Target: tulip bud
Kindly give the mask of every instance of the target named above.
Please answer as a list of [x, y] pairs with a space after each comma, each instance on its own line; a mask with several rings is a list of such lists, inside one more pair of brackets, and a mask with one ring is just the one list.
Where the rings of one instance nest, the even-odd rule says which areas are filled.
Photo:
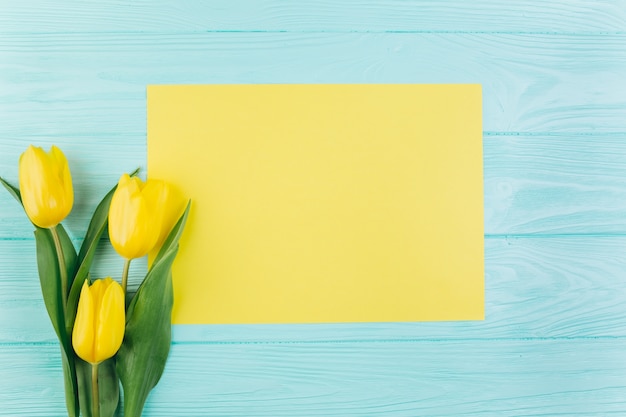
[[120, 347], [124, 336], [125, 326], [125, 308], [124, 293], [119, 283], [108, 277], [104, 279], [96, 280], [90, 287], [86, 279], [82, 287], [78, 305], [76, 318], [72, 335], [72, 344], [77, 355], [84, 360], [92, 364], [97, 364], [115, 355]]
[[34, 224], [43, 228], [51, 228], [60, 223], [71, 211], [73, 204], [73, 189], [71, 176], [67, 160], [61, 150], [53, 145], [50, 152], [45, 152], [42, 148], [31, 145], [19, 158], [19, 182], [22, 202], [27, 215]]
[[144, 183], [138, 178], [124, 174], [120, 179], [116, 190], [112, 198], [109, 213], [109, 238], [115, 250], [123, 257], [127, 259], [139, 258], [147, 254], [155, 245], [160, 234], [160, 225], [162, 221], [162, 199], [164, 184], [160, 181], [148, 181]]
[[127, 259], [132, 259], [144, 256], [153, 249], [158, 250], [162, 245], [170, 232], [184, 211], [187, 202], [176, 188], [162, 180], [149, 179], [144, 183], [138, 178], [124, 174], [120, 179], [118, 186], [112, 198], [109, 214], [109, 237], [114, 248], [121, 256]]

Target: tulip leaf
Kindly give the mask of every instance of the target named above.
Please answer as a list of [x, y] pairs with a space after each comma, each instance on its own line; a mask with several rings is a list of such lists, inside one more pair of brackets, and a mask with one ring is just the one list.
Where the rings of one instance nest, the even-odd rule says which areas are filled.
[[[71, 343], [71, 332], [72, 326], [68, 324], [67, 318], [71, 313], [68, 306], [65, 319], [66, 331], [66, 338], [64, 342], [59, 338], [62, 345], [62, 358], [66, 403], [68, 409], [68, 413], [72, 416], [72, 409], [77, 417], [79, 413], [77, 391], [78, 387], [76, 378], [75, 363], [75, 355]], [[68, 281], [68, 291], [71, 286], [76, 268], [77, 254], [70, 238], [62, 224], [56, 225], [56, 230], [61, 244]]]
[[70, 315], [68, 322], [73, 326], [74, 321], [81, 289], [86, 278], [88, 278], [90, 269], [92, 264], [96, 249], [100, 240], [106, 229], [108, 221], [108, 212], [112, 196], [117, 186], [114, 186], [107, 194], [98, 205], [92, 217], [82, 245], [79, 252], [77, 261], [78, 267], [70, 292], [68, 300], [68, 311]]
[[[58, 260], [52, 233], [49, 229], [36, 228], [35, 237], [37, 249], [37, 259], [41, 288], [45, 306], [62, 348], [63, 371], [65, 380], [66, 402], [69, 416], [78, 416], [78, 408], [77, 385], [75, 369], [74, 354], [71, 344], [69, 331], [65, 326], [65, 318], [62, 300], [63, 300]], [[57, 229], [63, 250], [67, 269], [71, 271], [74, 267], [76, 254], [65, 230], [59, 225]]]
[[128, 309], [125, 337], [117, 356], [117, 368], [124, 391], [124, 417], [139, 417], [149, 393], [158, 382], [163, 372], [170, 348], [171, 340], [171, 315], [173, 303], [173, 292], [171, 267], [178, 251], [178, 242], [189, 212], [189, 204], [186, 210], [170, 233], [163, 247], [131, 302]]
[[171, 275], [171, 266], [177, 251], [169, 251], [169, 256], [165, 257], [159, 267], [153, 268], [146, 278], [145, 284], [135, 297], [133, 312], [127, 321], [125, 337], [117, 356], [117, 363], [118, 371], [124, 390], [124, 417], [139, 417], [149, 393], [158, 382], [163, 372], [169, 352], [171, 340], [171, 314], [173, 303], [173, 293]]
[[38, 228], [35, 232], [35, 237], [37, 249], [37, 259], [40, 281], [44, 303], [56, 333], [59, 339], [62, 344], [67, 344], [68, 340], [68, 333], [65, 324], [64, 310], [62, 303], [62, 290], [57, 255], [53, 239], [50, 230]]
[[92, 365], [77, 357], [75, 361], [77, 378], [79, 400], [81, 416], [84, 417], [92, 417], [92, 401], [91, 366]]
[[99, 366], [99, 391], [100, 413], [100, 417], [110, 417], [114, 416], [118, 408], [120, 396], [120, 383], [116, 368], [116, 362], [114, 357], [103, 362]]
[[[119, 383], [119, 379], [117, 375], [114, 358], [111, 358], [99, 364], [98, 373], [98, 381], [100, 412], [100, 417], [113, 417], [118, 409], [120, 396]], [[91, 369], [91, 364], [77, 357], [76, 362], [76, 370], [78, 378], [79, 389], [80, 407], [81, 413], [83, 417], [92, 417], [92, 392]]]
[[89, 269], [97, 245], [106, 228], [108, 220], [108, 213], [112, 197], [117, 187], [116, 185], [109, 191], [98, 205], [92, 217], [82, 245], [80, 249], [78, 258], [80, 267], [77, 275], [82, 274], [86, 275]]
[[9, 183], [1, 177], [0, 178], [0, 182], [19, 203], [22, 204], [21, 194], [19, 189]]
[[62, 248], [68, 280], [67, 295], [69, 292], [73, 282], [76, 270], [77, 262], [77, 254], [74, 246], [68, 234], [62, 224], [58, 224], [56, 228]]
[[65, 349], [61, 349], [62, 366], [64, 379], [64, 385], [66, 404], [66, 409], [67, 407], [69, 417], [78, 417], [80, 412], [79, 407], [77, 391], [78, 387], [76, 378], [75, 361], [73, 354], [68, 356]]

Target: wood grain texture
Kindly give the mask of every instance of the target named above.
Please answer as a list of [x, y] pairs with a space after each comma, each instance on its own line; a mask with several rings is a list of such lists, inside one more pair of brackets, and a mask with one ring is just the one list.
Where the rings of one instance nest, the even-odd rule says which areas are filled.
[[549, 135], [485, 135], [484, 140], [484, 167], [485, 231], [486, 235], [535, 234], [626, 234], [626, 139], [626, 134], [606, 135], [592, 135], [553, 134]]
[[[386, 342], [225, 344], [174, 344], [161, 382], [149, 397], [144, 417], [169, 416], [372, 416], [546, 416], [559, 415], [602, 416], [623, 414], [626, 409], [626, 341], [622, 339], [596, 339], [592, 340], [548, 340], [409, 342], [391, 344]], [[24, 345], [19, 348], [0, 346], [0, 367], [3, 371], [0, 381], [0, 416], [30, 415], [39, 416], [63, 415], [63, 403], [58, 347], [53, 345]]]
[[9, 139], [59, 137], [95, 142], [124, 135], [145, 136], [145, 85], [150, 84], [256, 83], [480, 83], [483, 89], [483, 129], [492, 132], [624, 132], [626, 77], [626, 35], [473, 34], [469, 33], [345, 33], [168, 33], [146, 34], [90, 33], [14, 34], [0, 38], [0, 137]]
[[174, 2], [163, 0], [120, 0], [103, 2], [96, 0], [62, 3], [50, 0], [3, 0], [0, 18], [0, 32], [53, 33], [81, 32], [248, 31], [333, 31], [337, 32], [370, 31], [459, 31], [482, 32], [504, 31], [527, 32], [623, 32], [626, 28], [626, 3], [622, 0], [603, 1], [581, 0], [558, 1], [524, 0], [510, 0], [505, 3], [495, 0], [480, 0], [469, 2], [461, 0], [430, 1], [410, 0], [344, 0], [337, 2], [326, 0], [305, 0], [301, 1], [277, 0], [263, 2], [252, 0], [231, 0], [227, 2], [194, 0], [181, 0]]
[[[484, 321], [452, 322], [298, 325], [175, 326], [174, 341], [199, 343], [344, 342], [350, 341], [475, 340], [595, 337], [626, 338], [626, 255], [626, 237], [507, 238], [487, 239], [485, 243], [486, 296]], [[0, 344], [54, 342], [55, 337], [47, 318], [41, 297], [34, 259], [34, 242], [0, 240], [0, 253], [14, 252], [11, 258], [0, 258]], [[101, 250], [93, 272], [96, 277], [121, 275], [122, 261], [110, 250]], [[135, 286], [145, 272], [145, 264], [134, 264], [131, 269], [131, 287]]]

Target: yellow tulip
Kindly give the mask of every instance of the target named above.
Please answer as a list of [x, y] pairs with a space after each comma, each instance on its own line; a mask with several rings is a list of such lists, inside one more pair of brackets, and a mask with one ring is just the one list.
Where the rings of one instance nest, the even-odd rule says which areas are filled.
[[109, 237], [114, 248], [123, 257], [129, 260], [144, 256], [154, 249], [158, 250], [184, 211], [186, 202], [179, 191], [171, 185], [161, 180], [149, 179], [144, 183], [138, 178], [124, 174], [120, 179], [118, 186], [112, 198], [109, 214]]
[[112, 199], [109, 211], [109, 238], [115, 250], [123, 257], [130, 260], [144, 256], [154, 247], [160, 235], [160, 226], [162, 222], [165, 186], [162, 181], [149, 180], [144, 183], [138, 178], [125, 174], [121, 177]]
[[53, 145], [48, 153], [41, 148], [31, 145], [19, 158], [19, 183], [22, 200], [27, 215], [35, 225], [44, 228], [50, 228], [59, 224], [71, 211], [74, 199], [72, 181], [67, 159], [60, 149]]
[[108, 277], [95, 281], [90, 287], [86, 279], [82, 287], [78, 305], [76, 318], [72, 335], [72, 344], [77, 355], [84, 360], [92, 364], [97, 364], [115, 355], [120, 347], [124, 336], [125, 326], [125, 308], [124, 293], [119, 283]]

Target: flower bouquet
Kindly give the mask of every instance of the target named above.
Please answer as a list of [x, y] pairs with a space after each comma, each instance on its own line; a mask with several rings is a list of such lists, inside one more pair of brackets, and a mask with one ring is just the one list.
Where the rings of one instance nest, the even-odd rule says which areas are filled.
[[[68, 416], [107, 417], [118, 415], [133, 417], [140, 416], [147, 397], [162, 375], [171, 344], [171, 314], [173, 302], [172, 267], [191, 204], [165, 181], [150, 179], [144, 182], [136, 176], [138, 171], [122, 175], [117, 185], [104, 197], [95, 210], [78, 252], [61, 222], [70, 214], [74, 200], [72, 180], [67, 159], [61, 150], [54, 145], [49, 152], [31, 145], [19, 158], [19, 189], [0, 178], [2, 184], [22, 206], [34, 226], [38, 269], [44, 303], [60, 344]], [[90, 272], [96, 249], [107, 229], [112, 248], [125, 260], [119, 281], [110, 277], [92, 279]], [[136, 292], [132, 293], [127, 284], [131, 260], [149, 255], [151, 261], [147, 272]]]

